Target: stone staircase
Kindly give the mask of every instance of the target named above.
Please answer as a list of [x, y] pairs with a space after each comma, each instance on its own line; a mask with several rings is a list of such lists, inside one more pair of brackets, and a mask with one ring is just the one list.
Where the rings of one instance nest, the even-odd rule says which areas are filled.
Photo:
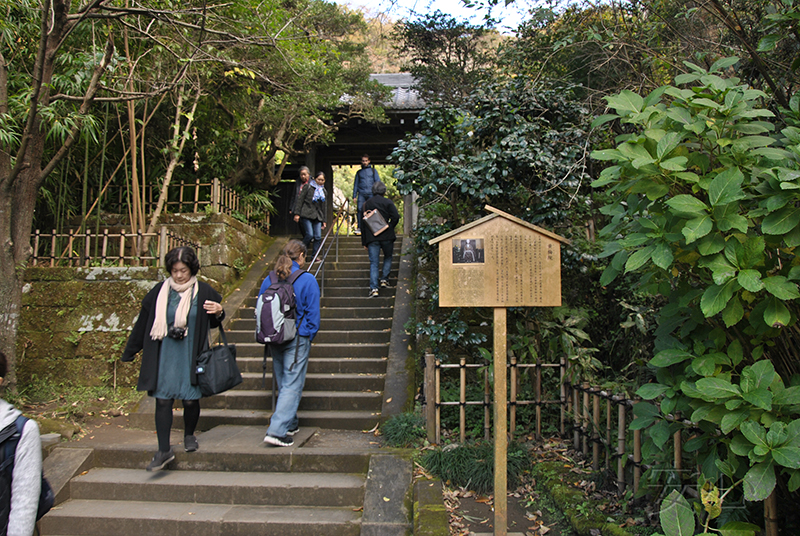
[[[305, 389], [298, 414], [301, 429], [292, 448], [274, 448], [261, 442], [270, 416], [271, 392], [271, 361], [267, 360], [266, 389], [262, 388], [263, 346], [254, 342], [254, 308], [258, 286], [266, 273], [253, 276], [257, 283], [227, 324], [228, 341], [237, 345], [237, 359], [245, 380], [237, 389], [203, 400], [198, 437], [201, 449], [194, 453], [182, 453], [179, 435], [172, 435], [177, 459], [164, 471], [149, 474], [143, 470], [154, 449], [155, 436], [144, 432], [141, 441], [84, 448], [59, 447], [46, 459], [45, 470], [58, 493], [58, 505], [40, 522], [42, 535], [192, 535], [387, 536], [411, 534], [411, 461], [403, 454], [379, 449], [365, 432], [376, 426], [380, 420], [390, 346], [395, 288], [381, 289], [380, 297], [368, 298], [369, 260], [357, 237], [341, 241], [337, 261], [331, 249], [325, 275], [321, 328], [313, 341]], [[152, 409], [130, 417], [131, 426], [153, 430]], [[401, 251], [397, 242], [392, 280], [394, 284]], [[175, 427], [182, 427], [182, 419], [176, 410]]]

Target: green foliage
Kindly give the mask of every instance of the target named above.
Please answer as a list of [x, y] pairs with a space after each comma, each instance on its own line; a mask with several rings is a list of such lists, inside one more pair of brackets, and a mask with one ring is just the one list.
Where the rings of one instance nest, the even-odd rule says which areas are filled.
[[[688, 501], [677, 491], [673, 491], [662, 501], [659, 513], [661, 528], [664, 532], [663, 536], [692, 536], [696, 534], [719, 534], [723, 536], [755, 536], [761, 529], [757, 526], [749, 523], [738, 521], [733, 521], [726, 523], [717, 530], [709, 529], [709, 521], [719, 516], [724, 498], [727, 493], [720, 496], [719, 490], [714, 486], [705, 486], [701, 492], [701, 502], [694, 510]], [[700, 521], [706, 519], [701, 531], [696, 531], [696, 514]]]
[[708, 71], [687, 63], [692, 72], [675, 78], [685, 89], [668, 85], [644, 97], [628, 91], [606, 98], [614, 113], [597, 119], [595, 126], [617, 120], [626, 133], [618, 136], [616, 148], [593, 151], [593, 158], [610, 163], [592, 186], [609, 188], [617, 201], [602, 208], [609, 222], [601, 233], [610, 239], [601, 257], [611, 259], [600, 281], [606, 285], [622, 274], [638, 274], [640, 290], [665, 297], [666, 305], [661, 309], [656, 338], [656, 354], [649, 364], [658, 383], [642, 387], [637, 393], [645, 399], [661, 398], [660, 408], [645, 401], [636, 405], [634, 428], [649, 428], [647, 451], [655, 458], [668, 447], [666, 439], [683, 425], [663, 419], [677, 410], [699, 426], [701, 433], [688, 442], [685, 450], [695, 454], [705, 476], [713, 480], [722, 474], [735, 481], [743, 478], [745, 499], [764, 500], [775, 487], [777, 470], [789, 476], [789, 490], [800, 488], [800, 422], [797, 418], [800, 392], [786, 385], [770, 360], [774, 339], [796, 322], [799, 270], [795, 249], [800, 243], [800, 130], [790, 125], [775, 133], [771, 111], [761, 107], [765, 94], [718, 73], [736, 63], [735, 57], [718, 60]]
[[[428, 471], [453, 486], [466, 488], [482, 494], [487, 494], [492, 492], [494, 485], [494, 447], [492, 443], [468, 443], [436, 448], [426, 451], [422, 458], [422, 464]], [[511, 443], [508, 449], [507, 468], [509, 489], [514, 489], [525, 470], [529, 469], [531, 461], [528, 451], [521, 445]]]
[[461, 103], [465, 97], [490, 79], [491, 67], [491, 46], [487, 38], [490, 31], [485, 27], [472, 25], [458, 20], [438, 10], [416, 20], [400, 21], [395, 27], [393, 38], [399, 43], [394, 47], [401, 55], [409, 58], [409, 63], [404, 66], [416, 79], [416, 88], [427, 103], [442, 102], [453, 104]]
[[400, 414], [391, 416], [387, 421], [382, 424], [380, 429], [382, 434], [386, 439], [388, 444], [393, 447], [404, 448], [420, 446], [426, 437], [425, 418], [418, 413], [402, 413]]

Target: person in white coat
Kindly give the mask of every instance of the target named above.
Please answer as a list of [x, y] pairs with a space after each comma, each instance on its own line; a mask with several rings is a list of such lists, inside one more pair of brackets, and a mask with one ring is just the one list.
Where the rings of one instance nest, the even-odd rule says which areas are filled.
[[[41, 488], [42, 462], [41, 440], [38, 425], [34, 420], [29, 419], [25, 423], [21, 436], [17, 445], [12, 475], [11, 492], [11, 501], [8, 519], [0, 519], [0, 526], [7, 523], [6, 536], [32, 536], [34, 532]], [[0, 430], [4, 429], [9, 426], [15, 426], [15, 421], [22, 413], [5, 400], [0, 399]], [[4, 353], [0, 350], [0, 386], [8, 373], [7, 359]]]

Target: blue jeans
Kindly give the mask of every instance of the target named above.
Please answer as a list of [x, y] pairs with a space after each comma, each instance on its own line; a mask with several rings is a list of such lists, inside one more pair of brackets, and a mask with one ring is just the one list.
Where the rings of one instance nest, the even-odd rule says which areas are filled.
[[379, 285], [379, 263], [380, 251], [383, 250], [384, 258], [382, 273], [380, 279], [384, 280], [388, 279], [392, 263], [393, 245], [394, 241], [388, 240], [384, 241], [372, 242], [367, 245], [368, 249], [370, 264], [370, 289], [377, 289]]
[[[310, 261], [316, 253], [319, 248], [321, 241], [322, 222], [316, 220], [312, 220], [304, 218], [300, 218], [300, 223], [303, 235], [303, 242], [309, 252], [307, 256], [308, 260]], [[314, 242], [313, 251], [310, 248], [312, 240]]]
[[[281, 437], [286, 436], [288, 431], [298, 428], [297, 412], [302, 395], [307, 369], [311, 343], [309, 337], [298, 335], [289, 342], [279, 345], [270, 345], [273, 364], [273, 372], [279, 392], [274, 413], [272, 414], [267, 432], [270, 436]], [[295, 357], [295, 350], [297, 346], [297, 361], [292, 367]]]
[[363, 206], [367, 200], [369, 200], [372, 196], [372, 194], [364, 194], [359, 192], [357, 199], [357, 227], [360, 231], [363, 217]]

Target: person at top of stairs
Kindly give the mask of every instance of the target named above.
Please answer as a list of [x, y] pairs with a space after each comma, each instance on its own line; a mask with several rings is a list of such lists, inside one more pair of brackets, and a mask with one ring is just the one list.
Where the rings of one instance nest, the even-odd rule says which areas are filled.
[[139, 350], [143, 353], [137, 388], [156, 398], [155, 422], [158, 441], [158, 451], [147, 467], [147, 471], [159, 471], [176, 457], [170, 443], [174, 399], [182, 399], [184, 410], [184, 446], [187, 453], [198, 450], [198, 442], [194, 435], [200, 414], [199, 398], [203, 397], [197, 384], [196, 368], [198, 355], [208, 347], [209, 329], [219, 327], [225, 315], [220, 294], [209, 285], [195, 279], [201, 265], [193, 249], [189, 247], [177, 247], [165, 255], [165, 267], [170, 276], [165, 282], [157, 284], [143, 299], [142, 307], [120, 360], [132, 362]]
[[313, 240], [313, 249], [310, 259], [314, 258], [321, 243], [322, 231], [326, 228], [327, 215], [327, 207], [325, 191], [325, 172], [319, 171], [314, 179], [307, 182], [303, 185], [299, 194], [293, 211], [295, 221], [300, 224], [303, 234], [303, 242], [308, 250]]
[[[393, 246], [396, 239], [395, 228], [399, 220], [399, 213], [393, 201], [384, 197], [387, 189], [385, 183], [377, 182], [372, 187], [373, 195], [363, 206], [364, 212], [377, 209], [389, 226], [379, 234], [375, 236], [368, 224], [364, 224], [361, 235], [362, 245], [368, 250], [370, 263], [370, 297], [377, 297], [379, 293], [378, 289], [379, 285], [384, 288], [389, 286], [388, 279], [392, 264]], [[384, 260], [379, 282], [379, 260], [381, 249], [384, 255]]]
[[368, 154], [364, 154], [361, 159], [361, 169], [356, 172], [354, 181], [353, 200], [357, 205], [357, 224], [356, 235], [361, 234], [362, 230], [361, 227], [363, 215], [363, 205], [373, 196], [372, 189], [373, 185], [380, 181], [380, 176], [370, 162], [370, 158]]
[[[275, 409], [263, 442], [276, 446], [293, 446], [293, 436], [300, 430], [297, 414], [305, 382], [311, 343], [320, 326], [320, 289], [316, 279], [310, 274], [296, 277], [293, 284], [297, 313], [297, 336], [282, 344], [270, 344], [269, 348], [273, 363], [273, 372], [279, 392]], [[283, 280], [305, 265], [307, 249], [303, 243], [293, 239], [288, 242], [277, 259], [274, 271], [279, 279]], [[272, 282], [268, 274], [259, 291], [259, 297], [268, 289]]]

